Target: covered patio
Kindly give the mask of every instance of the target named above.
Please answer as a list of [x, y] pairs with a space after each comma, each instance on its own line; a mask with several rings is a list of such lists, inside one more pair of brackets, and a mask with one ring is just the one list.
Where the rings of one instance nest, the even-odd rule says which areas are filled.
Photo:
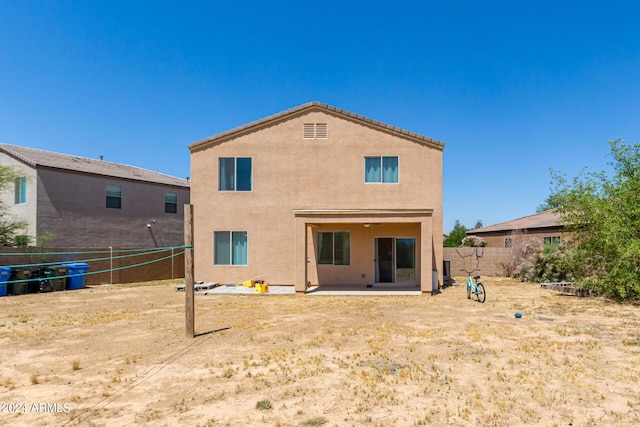
[[297, 293], [311, 293], [324, 291], [339, 292], [393, 292], [431, 293], [437, 285], [439, 272], [434, 273], [435, 259], [433, 244], [432, 209], [328, 209], [324, 210], [301, 209], [294, 210], [295, 222], [295, 247], [294, 286]]

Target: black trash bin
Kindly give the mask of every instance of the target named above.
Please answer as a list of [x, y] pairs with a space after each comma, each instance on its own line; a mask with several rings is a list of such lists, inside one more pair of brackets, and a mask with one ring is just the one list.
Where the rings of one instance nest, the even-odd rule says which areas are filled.
[[45, 267], [47, 273], [46, 273], [50, 280], [53, 291], [64, 291], [66, 283], [68, 272], [68, 267], [63, 265], [57, 265]]
[[43, 267], [39, 267], [31, 272], [30, 280], [27, 282], [28, 286], [27, 292], [30, 293], [49, 292], [53, 290], [49, 281], [47, 278], [47, 270]]
[[451, 269], [450, 264], [450, 260], [444, 260], [443, 263], [443, 273], [444, 287], [446, 287], [452, 285]]
[[28, 293], [29, 278], [30, 279], [33, 272], [29, 269], [21, 267], [17, 268], [12, 268], [10, 279], [8, 285], [8, 293], [12, 295], [20, 295]]
[[29, 292], [42, 292], [61, 291], [65, 290], [66, 278], [68, 271], [68, 266], [56, 265], [58, 266], [43, 266], [33, 272], [32, 277], [40, 280], [33, 280], [29, 288]]
[[64, 291], [65, 286], [67, 283], [67, 275], [69, 271], [69, 267], [65, 265], [55, 265], [48, 268], [51, 270], [51, 284], [54, 291]]

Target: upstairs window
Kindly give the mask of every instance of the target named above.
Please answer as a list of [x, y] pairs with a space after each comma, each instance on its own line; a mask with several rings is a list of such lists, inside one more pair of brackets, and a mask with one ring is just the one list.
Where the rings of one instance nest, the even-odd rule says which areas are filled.
[[327, 139], [327, 123], [303, 123], [303, 139]]
[[247, 157], [219, 158], [219, 191], [252, 191], [252, 159]]
[[318, 250], [317, 263], [323, 265], [350, 265], [350, 232], [346, 231], [337, 231], [333, 232], [318, 232]]
[[121, 209], [122, 205], [122, 187], [119, 185], [107, 184], [106, 189], [106, 208], [117, 209]]
[[177, 213], [177, 193], [173, 192], [165, 192], [165, 197], [164, 195], [165, 203], [165, 213]]
[[398, 183], [399, 174], [398, 171], [398, 156], [377, 156], [375, 157], [365, 157], [365, 183]]
[[26, 177], [20, 177], [15, 179], [15, 204], [22, 204], [26, 203]]

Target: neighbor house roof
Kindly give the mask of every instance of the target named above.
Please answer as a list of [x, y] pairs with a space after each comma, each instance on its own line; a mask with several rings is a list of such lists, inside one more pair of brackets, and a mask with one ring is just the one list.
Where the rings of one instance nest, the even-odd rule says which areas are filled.
[[189, 183], [186, 179], [182, 179], [136, 167], [122, 164], [58, 153], [24, 147], [5, 144], [0, 144], [0, 151], [26, 164], [35, 168], [42, 167], [72, 171], [105, 176], [162, 184], [181, 187], [189, 187]]
[[534, 214], [485, 227], [468, 230], [466, 234], [477, 234], [495, 232], [517, 230], [527, 230], [543, 228], [558, 227], [564, 226], [560, 220], [560, 217], [554, 209], [551, 209]]
[[438, 148], [442, 150], [445, 144], [435, 139], [388, 124], [323, 103], [317, 101], [313, 101], [298, 106], [235, 128], [203, 139], [190, 144], [188, 148], [192, 151], [210, 144], [242, 133], [254, 131], [291, 116], [300, 114], [315, 110], [319, 110], [370, 126], [375, 127], [383, 131], [400, 136], [416, 140]]

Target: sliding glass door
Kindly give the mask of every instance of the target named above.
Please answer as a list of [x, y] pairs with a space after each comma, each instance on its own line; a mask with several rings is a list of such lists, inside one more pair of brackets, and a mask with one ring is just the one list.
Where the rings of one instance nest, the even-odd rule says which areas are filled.
[[415, 284], [415, 272], [416, 258], [415, 249], [416, 238], [375, 238], [375, 279], [376, 283], [400, 283]]

